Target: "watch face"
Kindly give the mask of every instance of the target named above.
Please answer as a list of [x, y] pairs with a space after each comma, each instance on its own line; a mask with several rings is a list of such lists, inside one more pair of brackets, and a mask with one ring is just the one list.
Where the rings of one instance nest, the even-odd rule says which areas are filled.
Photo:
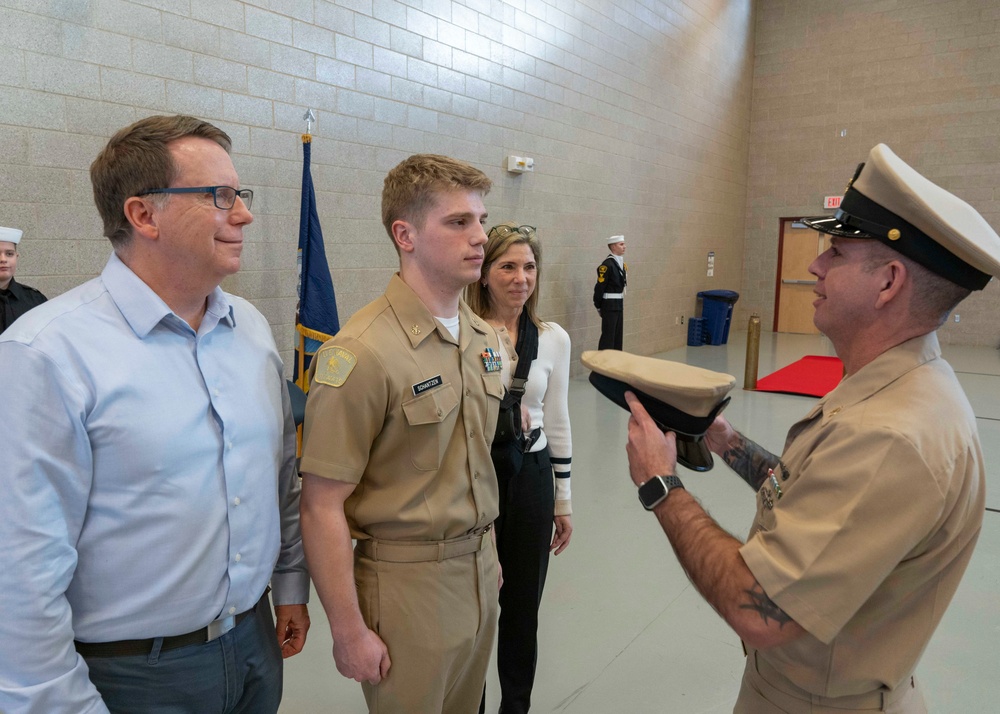
[[657, 475], [644, 483], [640, 486], [638, 491], [639, 499], [642, 504], [647, 510], [651, 510], [665, 498], [667, 494], [667, 489], [662, 478]]
[[639, 487], [638, 492], [639, 500], [647, 510], [653, 510], [659, 503], [665, 499], [669, 491], [678, 488], [684, 489], [683, 484], [678, 477], [674, 475], [668, 476], [655, 476], [644, 483]]

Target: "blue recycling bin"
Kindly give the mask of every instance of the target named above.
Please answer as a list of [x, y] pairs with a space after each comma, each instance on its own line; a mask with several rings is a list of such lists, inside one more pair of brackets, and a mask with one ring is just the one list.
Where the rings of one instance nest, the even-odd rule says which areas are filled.
[[734, 304], [739, 298], [738, 292], [729, 290], [709, 290], [697, 292], [697, 297], [702, 299], [702, 317], [705, 321], [706, 344], [721, 345], [727, 342]]
[[688, 320], [688, 346], [700, 346], [705, 344], [705, 322], [704, 318], [698, 317], [690, 317]]

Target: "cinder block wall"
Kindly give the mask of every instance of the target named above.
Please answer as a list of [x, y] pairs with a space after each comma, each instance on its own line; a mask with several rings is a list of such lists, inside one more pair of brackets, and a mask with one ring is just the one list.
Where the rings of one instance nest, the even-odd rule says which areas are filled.
[[[743, 294], [735, 315], [743, 325], [751, 308], [760, 311], [765, 327], [773, 323], [779, 218], [823, 213], [823, 196], [841, 194], [857, 166], [876, 143], [884, 142], [922, 174], [974, 205], [995, 228], [1000, 228], [1000, 6], [993, 0], [896, 0], [892, 2], [801, 0], [761, 0], [757, 4], [756, 42]], [[960, 323], [950, 322], [941, 330], [942, 342], [997, 345], [1000, 341], [1000, 287], [994, 282], [959, 305]]]
[[[224, 287], [253, 301], [269, 319], [285, 358], [291, 357], [296, 285], [295, 266], [304, 111], [314, 108], [313, 174], [342, 320], [380, 293], [398, 262], [377, 216], [384, 172], [413, 152], [441, 152], [475, 163], [495, 180], [487, 203], [492, 218], [536, 225], [545, 248], [541, 312], [570, 330], [576, 359], [582, 349], [596, 347], [600, 323], [590, 301], [596, 266], [606, 255], [605, 236], [625, 233], [631, 271], [624, 345], [633, 352], [651, 353], [684, 343], [687, 331], [676, 320], [694, 313], [696, 290], [740, 287], [743, 248], [753, 48], [751, 0], [514, 0], [338, 0], [134, 0], [0, 0], [0, 221], [26, 230], [18, 278], [52, 296], [98, 274], [110, 252], [92, 203], [87, 168], [111, 132], [153, 113], [190, 113], [215, 122], [231, 133], [242, 184], [257, 191], [243, 267]], [[535, 173], [515, 176], [502, 169], [509, 153], [535, 158]], [[715, 278], [705, 276], [708, 251], [716, 252]]]

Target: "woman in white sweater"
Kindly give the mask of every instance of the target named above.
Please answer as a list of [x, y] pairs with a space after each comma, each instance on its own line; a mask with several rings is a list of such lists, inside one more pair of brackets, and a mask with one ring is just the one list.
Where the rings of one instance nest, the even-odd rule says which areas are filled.
[[567, 398], [570, 355], [570, 337], [560, 325], [540, 321], [535, 312], [538, 301], [537, 282], [541, 272], [541, 249], [533, 227], [508, 222], [489, 229], [481, 280], [467, 287], [466, 299], [472, 309], [496, 328], [512, 375], [517, 369], [517, 347], [524, 331], [537, 328], [537, 357], [532, 361], [522, 402], [530, 445], [519, 473], [497, 473], [500, 493], [500, 514], [496, 522], [497, 547], [503, 575], [500, 602], [497, 660], [502, 697], [500, 710], [505, 714], [528, 712], [536, 665], [538, 611], [551, 551], [558, 555], [568, 546], [572, 532], [570, 491], [571, 437]]

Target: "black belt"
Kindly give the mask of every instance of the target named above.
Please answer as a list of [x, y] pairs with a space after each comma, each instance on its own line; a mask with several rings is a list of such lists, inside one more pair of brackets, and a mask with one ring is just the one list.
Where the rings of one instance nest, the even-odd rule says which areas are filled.
[[[256, 604], [252, 608], [229, 618], [222, 618], [201, 629], [181, 635], [163, 637], [160, 652], [197, 644], [204, 644], [213, 640], [233, 629], [256, 610]], [[84, 657], [114, 657], [147, 655], [151, 652], [156, 638], [90, 643], [75, 641], [74, 644], [77, 652]], [[232, 625], [228, 627], [227, 620], [231, 620]]]

